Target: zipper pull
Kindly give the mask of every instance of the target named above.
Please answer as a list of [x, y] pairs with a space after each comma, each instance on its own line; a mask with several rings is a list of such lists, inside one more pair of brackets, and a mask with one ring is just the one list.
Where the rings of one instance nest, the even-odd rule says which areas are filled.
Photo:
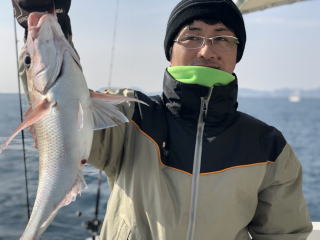
[[206, 113], [207, 109], [207, 103], [205, 101], [204, 103], [202, 111], [203, 109], [203, 113]]
[[201, 112], [202, 117], [202, 121], [205, 121], [206, 118], [208, 105], [206, 100], [204, 99], [202, 99], [203, 103], [202, 108], [202, 114]]
[[213, 88], [210, 88], [208, 96], [204, 98], [200, 98], [202, 99], [200, 100], [204, 102], [203, 106], [203, 110], [202, 108], [204, 115], [204, 119], [206, 118], [207, 112], [208, 107], [210, 100], [212, 94]]

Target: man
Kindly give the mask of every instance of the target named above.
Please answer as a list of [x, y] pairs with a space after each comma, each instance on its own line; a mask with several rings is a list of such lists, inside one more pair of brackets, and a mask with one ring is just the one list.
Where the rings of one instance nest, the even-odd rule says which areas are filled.
[[151, 240], [201, 239], [246, 240], [250, 239], [249, 234], [256, 240], [291, 240], [306, 239], [312, 229], [301, 187], [302, 175], [301, 167], [292, 150], [278, 130], [246, 114], [237, 111], [237, 78], [233, 72], [236, 64], [241, 60], [246, 40], [245, 26], [240, 11], [231, 0], [182, 0], [173, 10], [169, 18], [165, 40], [165, 52], [170, 65], [165, 71], [162, 97], [149, 97], [140, 92], [125, 89], [117, 92], [129, 96], [134, 96], [146, 102], [149, 106], [132, 103], [124, 103], [118, 107], [131, 121], [127, 124], [96, 132], [93, 142], [92, 151], [89, 163], [105, 171], [108, 176], [111, 193], [108, 203], [106, 216], [101, 231], [100, 239], [128, 239]]

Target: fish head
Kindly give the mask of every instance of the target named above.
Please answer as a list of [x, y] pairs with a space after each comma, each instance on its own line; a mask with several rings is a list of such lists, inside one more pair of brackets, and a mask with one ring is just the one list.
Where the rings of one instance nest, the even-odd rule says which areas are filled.
[[24, 52], [23, 61], [25, 66], [28, 82], [28, 91], [30, 95], [34, 91], [44, 96], [48, 91], [58, 80], [63, 69], [63, 55], [66, 50], [72, 48], [65, 37], [55, 14], [34, 12], [29, 14], [28, 21], [28, 34], [25, 46], [24, 47]]

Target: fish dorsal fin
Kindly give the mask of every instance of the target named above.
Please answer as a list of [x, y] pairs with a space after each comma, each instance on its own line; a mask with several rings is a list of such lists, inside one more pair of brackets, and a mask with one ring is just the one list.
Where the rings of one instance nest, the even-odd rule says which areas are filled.
[[141, 103], [148, 106], [148, 104], [138, 99], [130, 97], [128, 97], [120, 95], [111, 94], [99, 92], [91, 92], [90, 95], [92, 98], [96, 98], [103, 99], [104, 101], [112, 103], [113, 105], [123, 103], [121, 102], [128, 101]]
[[96, 130], [108, 128], [116, 126], [123, 123], [128, 122], [128, 120], [124, 114], [118, 110], [118, 108], [113, 105], [119, 103], [119, 101], [113, 101], [107, 98], [95, 97], [92, 93], [91, 98], [91, 107], [93, 119], [94, 126], [94, 130]]
[[148, 105], [142, 101], [135, 98], [125, 97], [125, 96], [109, 94], [105, 93], [97, 92], [91, 92], [90, 94], [92, 105], [92, 109], [94, 125], [94, 130], [103, 129], [113, 127], [125, 122], [128, 122], [128, 120], [124, 114], [118, 110], [118, 109], [115, 105], [119, 104], [125, 101], [131, 101], [140, 103]]
[[7, 148], [10, 143], [19, 132], [28, 127], [34, 124], [49, 114], [52, 108], [55, 103], [50, 102], [46, 99], [45, 98], [42, 102], [33, 109], [30, 107], [27, 111], [25, 117], [26, 117], [24, 121], [19, 125], [11, 136], [7, 138], [7, 140], [0, 147], [0, 153]]

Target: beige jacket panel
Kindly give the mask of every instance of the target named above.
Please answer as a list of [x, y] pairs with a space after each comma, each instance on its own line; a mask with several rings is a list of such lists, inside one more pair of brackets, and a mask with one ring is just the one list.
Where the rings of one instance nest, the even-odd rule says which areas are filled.
[[281, 239], [286, 240], [305, 240], [312, 229], [306, 203], [302, 191], [302, 168], [300, 163], [297, 159], [290, 146], [286, 145], [284, 149], [277, 159], [275, 164], [271, 164], [268, 166], [268, 170], [258, 196], [259, 200], [255, 216], [249, 229], [254, 239], [259, 240]]
[[[208, 240], [216, 239], [231, 240], [249, 240], [249, 231], [256, 240], [305, 239], [312, 228], [307, 212], [305, 202], [299, 189], [296, 184], [300, 185], [301, 177], [301, 166], [293, 154], [291, 148], [287, 145], [275, 163], [254, 164], [211, 174], [201, 175], [197, 213], [195, 239]], [[154, 141], [139, 129], [139, 127], [132, 121], [127, 127], [125, 137], [126, 144], [123, 149], [122, 159], [123, 159], [119, 173], [114, 180], [114, 185], [108, 203], [106, 217], [101, 232], [101, 239], [168, 240], [185, 240], [189, 218], [191, 186], [192, 176], [165, 166], [161, 161], [158, 147]], [[292, 206], [299, 206], [298, 209], [292, 211]]]

